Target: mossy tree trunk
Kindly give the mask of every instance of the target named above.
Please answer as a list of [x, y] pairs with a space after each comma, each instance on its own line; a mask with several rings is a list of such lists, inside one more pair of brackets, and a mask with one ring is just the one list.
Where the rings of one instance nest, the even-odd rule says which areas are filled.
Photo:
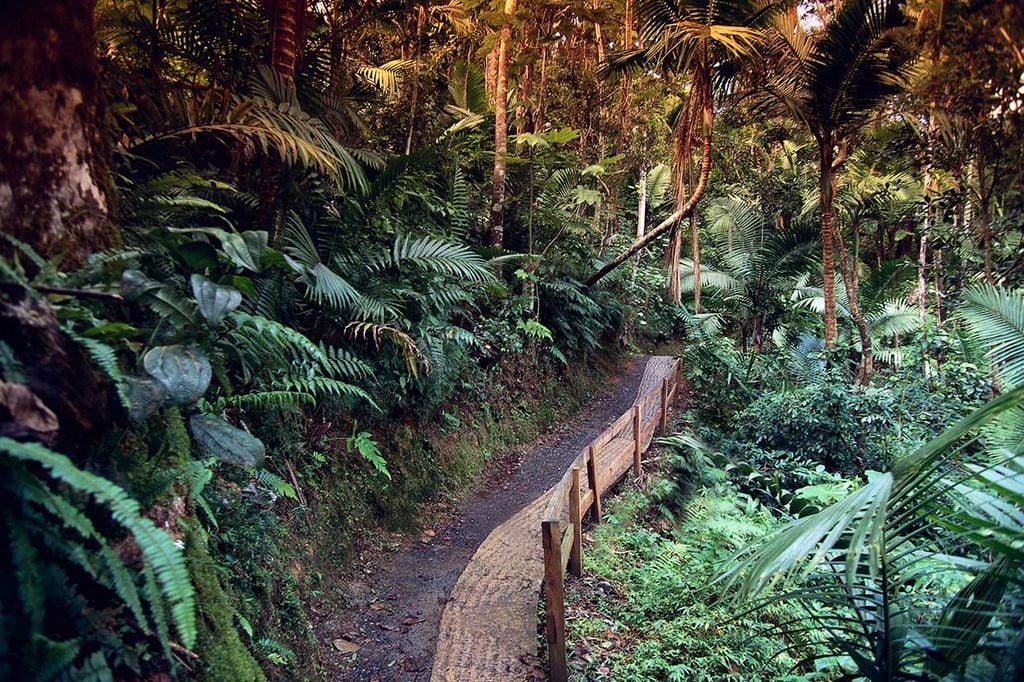
[[103, 134], [99, 75], [95, 53], [94, 0], [39, 0], [32, 2], [1, 1], [0, 6], [0, 132], [0, 228], [48, 257], [63, 255], [65, 265], [79, 265], [90, 252], [118, 243], [118, 234], [108, 219], [112, 197], [109, 169], [109, 149]]

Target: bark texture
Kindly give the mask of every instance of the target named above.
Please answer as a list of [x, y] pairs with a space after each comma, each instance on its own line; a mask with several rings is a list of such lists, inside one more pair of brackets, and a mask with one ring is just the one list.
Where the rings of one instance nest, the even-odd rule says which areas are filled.
[[820, 184], [819, 188], [820, 198], [824, 309], [824, 338], [826, 347], [831, 349], [837, 338], [837, 322], [835, 288], [835, 267], [833, 241], [836, 219], [833, 198], [833, 144], [831, 138], [820, 140]]
[[23, 366], [25, 384], [7, 385], [0, 396], [0, 433], [39, 441], [73, 456], [85, 453], [109, 426], [110, 397], [108, 391], [92, 369], [91, 362], [82, 347], [68, 338], [62, 331], [52, 309], [44, 300], [31, 296], [26, 290], [14, 285], [0, 285], [0, 337], [11, 349]]
[[29, 244], [47, 258], [63, 254], [65, 266], [79, 265], [90, 252], [116, 244], [119, 236], [108, 220], [110, 205], [109, 149], [103, 136], [100, 88], [94, 41], [93, 2], [78, 0], [40, 0], [33, 2], [0, 0], [0, 193], [0, 229]]
[[505, 22], [502, 27], [497, 48], [495, 95], [495, 155], [492, 179], [492, 202], [490, 216], [489, 245], [501, 247], [504, 237], [503, 217], [505, 194], [506, 164], [508, 124], [507, 120], [508, 70], [508, 60], [511, 37], [511, 22], [516, 10], [516, 0], [505, 0], [504, 5]]

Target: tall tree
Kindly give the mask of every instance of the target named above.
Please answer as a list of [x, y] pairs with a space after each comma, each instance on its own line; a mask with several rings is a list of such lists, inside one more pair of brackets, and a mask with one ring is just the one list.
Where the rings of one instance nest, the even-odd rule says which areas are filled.
[[79, 264], [91, 251], [117, 243], [117, 232], [108, 219], [111, 200], [108, 147], [104, 139], [93, 17], [94, 2], [79, 0], [41, 0], [34, 2], [2, 0], [0, 4], [0, 132], [0, 224], [3, 230], [48, 257], [63, 254], [67, 265]]
[[[775, 58], [767, 69], [759, 93], [760, 101], [768, 113], [790, 117], [807, 127], [818, 147], [819, 193], [824, 301], [824, 333], [826, 346], [833, 346], [838, 334], [835, 289], [835, 254], [836, 214], [834, 202], [836, 173], [845, 160], [857, 129], [888, 98], [904, 89], [906, 64], [910, 56], [895, 41], [895, 30], [906, 23], [899, 0], [848, 0], [822, 28], [808, 29], [790, 14], [778, 16], [775, 25], [773, 44]], [[859, 324], [865, 366], [870, 366], [871, 338], [863, 330], [867, 326]]]
[[[608, 262], [587, 280], [587, 284], [594, 284], [662, 235], [678, 228], [679, 221], [691, 215], [705, 190], [710, 172], [714, 110], [713, 81], [726, 75], [723, 65], [751, 55], [758, 44], [760, 35], [756, 27], [767, 14], [754, 0], [638, 0], [636, 7], [641, 22], [640, 37], [643, 48], [622, 52], [609, 58], [611, 70], [628, 70], [642, 67], [659, 69], [664, 72], [688, 76], [690, 84], [684, 107], [678, 117], [674, 132], [677, 185], [676, 210], [658, 225], [637, 240], [625, 251]], [[696, 181], [688, 184], [688, 193], [683, 191], [683, 178], [692, 162], [692, 150], [700, 138], [700, 167]]]
[[494, 162], [492, 178], [492, 202], [490, 216], [489, 244], [493, 246], [501, 246], [504, 240], [504, 212], [508, 123], [508, 72], [509, 50], [511, 39], [512, 21], [516, 11], [516, 0], [504, 0], [502, 24], [496, 51], [495, 112], [494, 147]]

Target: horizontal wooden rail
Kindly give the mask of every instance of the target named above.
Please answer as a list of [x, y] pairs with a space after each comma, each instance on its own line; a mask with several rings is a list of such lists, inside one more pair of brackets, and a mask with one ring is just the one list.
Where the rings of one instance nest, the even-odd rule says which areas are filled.
[[551, 492], [548, 503], [544, 508], [541, 525], [544, 555], [544, 571], [543, 592], [545, 607], [545, 627], [549, 664], [549, 679], [556, 682], [564, 682], [568, 676], [565, 644], [564, 577], [566, 570], [577, 576], [582, 574], [583, 566], [582, 543], [582, 520], [588, 511], [593, 510], [593, 520], [599, 524], [602, 520], [601, 495], [612, 487], [632, 468], [638, 478], [642, 475], [642, 456], [653, 440], [655, 433], [665, 434], [670, 406], [678, 395], [681, 376], [681, 361], [676, 359], [657, 375], [654, 384], [635, 400], [628, 410], [613, 422], [580, 453]]

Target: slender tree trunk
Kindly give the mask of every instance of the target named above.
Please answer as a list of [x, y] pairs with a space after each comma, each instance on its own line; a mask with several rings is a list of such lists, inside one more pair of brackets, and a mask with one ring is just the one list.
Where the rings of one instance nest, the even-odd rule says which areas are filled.
[[879, 221], [876, 231], [875, 238], [875, 253], [876, 267], [880, 267], [884, 261], [885, 237], [885, 229], [882, 221]]
[[988, 188], [983, 156], [979, 153], [976, 160], [978, 187], [978, 211], [975, 217], [980, 229], [983, 247], [984, 269], [985, 280], [989, 284], [994, 284], [992, 244], [992, 238], [990, 220], [990, 206], [991, 196]]
[[[926, 315], [927, 299], [927, 282], [926, 277], [928, 241], [931, 225], [931, 213], [930, 200], [925, 198], [925, 215], [921, 233], [919, 238], [918, 261], [918, 278], [916, 295], [918, 302], [920, 319], [924, 319]], [[931, 174], [926, 173], [926, 184]]]
[[540, 71], [536, 105], [534, 110], [533, 121], [533, 132], [543, 132], [545, 116], [547, 75], [548, 49], [546, 41], [540, 52]]
[[666, 254], [667, 268], [667, 298], [673, 305], [681, 305], [680, 264], [682, 245], [682, 236], [681, 223], [676, 223], [669, 235], [669, 242]]
[[[270, 22], [271, 33], [270, 50], [270, 64], [274, 72], [289, 82], [294, 82], [295, 78], [305, 9], [305, 0], [266, 0], [266, 9]], [[278, 209], [278, 193], [282, 167], [278, 159], [266, 158], [261, 165], [259, 192], [258, 224], [267, 228], [271, 236], [271, 243], [276, 243], [280, 237], [281, 213]]]
[[941, 328], [943, 323], [942, 310], [942, 249], [935, 249], [933, 253], [934, 265], [934, 270], [933, 274], [935, 294], [935, 314], [937, 327]]
[[[627, 70], [621, 77], [619, 111], [619, 129], [615, 149], [616, 153], [624, 153], [629, 126], [628, 109], [631, 75]], [[624, 42], [623, 46], [626, 51], [631, 50], [633, 46], [633, 0], [626, 0], [625, 3], [623, 24]]]
[[833, 245], [836, 218], [833, 202], [833, 141], [831, 135], [827, 135], [819, 142], [820, 162], [820, 175], [819, 188], [820, 202], [824, 304], [824, 338], [826, 348], [832, 348], [837, 338], [837, 322], [835, 288], [835, 267]]
[[859, 289], [855, 271], [857, 263], [849, 263], [841, 230], [837, 224], [833, 223], [836, 244], [838, 251], [840, 270], [846, 290], [849, 309], [852, 317], [857, 328], [861, 343], [861, 359], [856, 382], [861, 385], [867, 385], [870, 381], [873, 370], [873, 350], [869, 327], [863, 314], [859, 307]]
[[108, 218], [112, 200], [109, 172], [109, 148], [103, 134], [103, 120], [92, 11], [95, 2], [76, 0], [40, 0], [32, 2], [4, 2], [0, 27], [0, 229], [26, 243], [47, 258], [63, 253], [65, 267], [81, 264], [90, 252], [116, 244], [120, 237]]
[[[412, 150], [413, 138], [416, 126], [418, 104], [420, 89], [419, 74], [414, 72], [410, 106], [410, 117], [405, 146], [405, 155], [409, 155]], [[426, 19], [426, 7], [423, 5], [419, 5], [417, 15], [417, 23], [415, 37], [415, 41], [412, 57], [414, 61], [418, 59], [422, 48], [422, 37]]]
[[682, 219], [688, 217], [693, 211], [706, 190], [707, 182], [710, 171], [712, 136], [711, 128], [709, 126], [704, 134], [701, 167], [697, 184], [688, 200], [677, 208], [674, 212], [654, 228], [638, 239], [625, 251], [608, 262], [586, 281], [587, 286], [595, 284], [658, 238], [667, 232]]
[[[598, 63], [603, 62], [605, 58], [605, 54], [602, 28], [599, 22], [594, 22], [595, 43], [597, 52], [597, 59]], [[599, 0], [592, 0], [591, 8], [595, 10], [599, 10]]]
[[694, 287], [694, 310], [695, 314], [700, 314], [702, 288], [701, 281], [700, 251], [699, 244], [698, 223], [696, 213], [690, 215], [690, 233], [692, 249]]
[[[635, 236], [638, 241], [645, 236], [647, 217], [647, 182], [648, 172], [646, 166], [641, 166], [638, 184], [638, 196], [637, 219], [636, 232]], [[632, 275], [634, 279], [639, 265], [640, 258], [638, 254], [633, 263]]]
[[501, 247], [504, 240], [504, 226], [503, 222], [504, 212], [508, 123], [507, 119], [508, 65], [509, 45], [511, 41], [511, 21], [516, 9], [516, 0], [504, 0], [504, 20], [498, 44], [497, 69], [495, 93], [495, 155], [492, 179], [492, 200], [490, 222], [489, 245]]

